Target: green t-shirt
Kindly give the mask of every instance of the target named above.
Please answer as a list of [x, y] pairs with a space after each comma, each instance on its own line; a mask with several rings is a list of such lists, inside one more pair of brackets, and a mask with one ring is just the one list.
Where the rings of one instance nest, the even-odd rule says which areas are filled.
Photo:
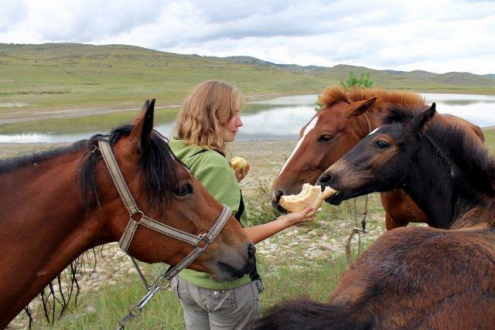
[[[207, 148], [195, 145], [187, 145], [182, 140], [170, 139], [169, 144], [175, 155], [182, 161], [199, 180], [208, 191], [219, 203], [227, 205], [231, 209], [234, 215], [238, 211], [241, 199], [241, 191], [235, 175], [226, 158], [218, 152]], [[237, 280], [229, 282], [216, 282], [206, 273], [185, 269], [179, 273], [179, 276], [190, 283], [203, 288], [222, 290], [235, 288], [246, 284], [251, 281], [249, 274]], [[241, 223], [245, 226], [247, 218], [246, 211], [241, 215]]]

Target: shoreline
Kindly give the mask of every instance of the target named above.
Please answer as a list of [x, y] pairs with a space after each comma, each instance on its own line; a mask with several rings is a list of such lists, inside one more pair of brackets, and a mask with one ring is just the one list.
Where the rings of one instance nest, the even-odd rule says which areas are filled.
[[[113, 107], [106, 107], [104, 106], [83, 108], [85, 107], [73, 108], [44, 108], [38, 109], [34, 108], [26, 109], [20, 109], [15, 106], [2, 109], [0, 106], [0, 126], [14, 123], [29, 122], [40, 120], [57, 119], [66, 119], [97, 116], [114, 113], [137, 111], [141, 110], [142, 103], [136, 103], [136, 106], [120, 104]], [[284, 93], [274, 93], [264, 94], [244, 95], [245, 100], [245, 104], [262, 101], [270, 100], [282, 97], [300, 95], [319, 94], [323, 91], [313, 91], [303, 90]], [[417, 93], [448, 94], [490, 96], [494, 96], [495, 93], [474, 93], [470, 90], [442, 91], [436, 90], [409, 90]], [[171, 104], [159, 105], [154, 107], [158, 110], [180, 108], [183, 104], [175, 104]], [[401, 90], [399, 87], [394, 89]], [[402, 89], [407, 91], [410, 89]]]
[[[14, 106], [2, 109], [0, 106], [0, 126], [8, 124], [37, 121], [37, 120], [58, 119], [65, 119], [85, 117], [96, 116], [114, 113], [134, 111], [139, 111], [143, 104], [137, 102], [135, 106], [129, 105], [117, 105], [111, 108], [103, 106], [99, 107], [59, 108], [44, 108], [38, 109], [34, 108], [26, 109], [19, 109], [19, 107]], [[246, 95], [244, 96], [246, 103], [274, 99], [279, 97], [299, 95], [306, 95], [310, 91], [296, 91], [298, 92]], [[182, 104], [172, 104], [158, 105], [154, 106], [156, 110], [181, 108]]]

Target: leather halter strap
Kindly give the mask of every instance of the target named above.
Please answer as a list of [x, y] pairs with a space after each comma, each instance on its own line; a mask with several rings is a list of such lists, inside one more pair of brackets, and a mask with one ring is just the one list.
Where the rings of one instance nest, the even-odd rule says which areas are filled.
[[[119, 242], [120, 248], [127, 253], [135, 233], [139, 227], [141, 225], [159, 233], [166, 235], [193, 245], [196, 248], [178, 264], [174, 267], [172, 267], [162, 276], [168, 281], [179, 272], [195, 260], [208, 246], [215, 238], [225, 225], [231, 214], [231, 210], [224, 204], [220, 214], [210, 229], [204, 234], [197, 236], [191, 234], [174, 228], [153, 219], [145, 215], [137, 206], [135, 201], [126, 184], [110, 145], [109, 141], [105, 139], [100, 139], [98, 143], [102, 156], [119, 194], [130, 215], [130, 219], [126, 228]], [[135, 219], [136, 215], [139, 215], [139, 219]]]

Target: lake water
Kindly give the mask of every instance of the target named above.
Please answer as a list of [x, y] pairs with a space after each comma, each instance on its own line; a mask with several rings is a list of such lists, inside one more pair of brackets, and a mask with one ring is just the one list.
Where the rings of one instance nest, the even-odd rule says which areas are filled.
[[[314, 107], [317, 95], [301, 95], [297, 96], [282, 97], [271, 100], [250, 103], [245, 106], [246, 110], [241, 117], [244, 124], [235, 140], [239, 141], [266, 140], [297, 139], [300, 129], [314, 114]], [[449, 113], [466, 119], [482, 127], [495, 126], [495, 96], [450, 94], [442, 94], [422, 93], [428, 103], [436, 102], [438, 112], [443, 113]], [[30, 129], [22, 128], [17, 132], [10, 129], [8, 134], [4, 133], [8, 125], [0, 126], [0, 143], [25, 143], [42, 142], [46, 143], [73, 142], [90, 137], [95, 134], [109, 131], [111, 127], [82, 127], [78, 127], [77, 133], [64, 130], [50, 129], [50, 124], [54, 120], [38, 121], [28, 127]], [[174, 124], [172, 120], [157, 122], [156, 127], [163, 135], [170, 136]], [[93, 121], [98, 121], [98, 117], [94, 117]]]

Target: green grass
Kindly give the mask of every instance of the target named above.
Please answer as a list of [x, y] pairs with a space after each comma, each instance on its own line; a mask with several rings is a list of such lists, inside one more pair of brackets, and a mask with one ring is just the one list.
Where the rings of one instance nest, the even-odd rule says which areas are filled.
[[53, 108], [60, 107], [67, 108], [76, 107], [80, 108], [105, 107], [117, 108], [134, 106], [149, 98], [157, 98], [158, 105], [180, 104], [194, 86], [203, 81], [213, 79], [225, 80], [235, 85], [246, 95], [272, 95], [314, 93], [320, 90], [329, 83], [328, 79], [293, 73], [287, 70], [269, 69], [261, 69], [248, 65], [243, 65], [220, 59], [205, 58], [198, 56], [185, 56], [148, 50], [136, 47], [120, 46], [60, 45], [36, 46], [33, 45], [0, 50], [0, 77], [0, 103], [17, 102], [27, 103], [25, 109]]
[[[264, 310], [283, 300], [302, 296], [323, 302], [327, 300], [341, 275], [348, 268], [343, 256], [333, 260], [327, 260], [327, 262], [301, 268], [285, 262], [279, 265], [268, 264], [261, 259], [259, 266], [267, 289], [262, 295], [262, 309]], [[121, 318], [127, 314], [129, 308], [138, 302], [146, 292], [142, 284], [136, 277], [132, 282], [110, 287], [104, 287], [98, 294], [84, 295], [73, 313], [69, 313], [53, 325], [38, 323], [36, 328], [72, 329], [88, 329], [92, 328], [107, 329], [115, 328]], [[154, 298], [146, 305], [140, 317], [133, 319], [127, 323], [126, 329], [184, 329], [183, 315], [180, 304], [172, 291], [167, 290], [158, 292]]]
[[[237, 86], [245, 95], [252, 97], [315, 93], [319, 93], [326, 86], [336, 84], [347, 77], [350, 70], [361, 70], [348, 66], [339, 66], [328, 70], [309, 72], [284, 68], [238, 63], [227, 59], [166, 53], [137, 47], [117, 45], [99, 46], [76, 44], [16, 45], [0, 44], [0, 113], [16, 113], [22, 117], [29, 117], [29, 113], [36, 110], [82, 109], [89, 113], [95, 108], [125, 109], [139, 107], [145, 99], [156, 98], [158, 106], [167, 105], [179, 105], [196, 84], [206, 80], [215, 79], [224, 80]], [[372, 70], [371, 77], [376, 86], [395, 89], [409, 89], [417, 91], [487, 94], [495, 94], [495, 81], [485, 77], [472, 75], [467, 78], [462, 76], [441, 80], [435, 74], [420, 75], [416, 73], [394, 74], [384, 71]], [[20, 102], [26, 105], [16, 108], [1, 106], [3, 104]]]

